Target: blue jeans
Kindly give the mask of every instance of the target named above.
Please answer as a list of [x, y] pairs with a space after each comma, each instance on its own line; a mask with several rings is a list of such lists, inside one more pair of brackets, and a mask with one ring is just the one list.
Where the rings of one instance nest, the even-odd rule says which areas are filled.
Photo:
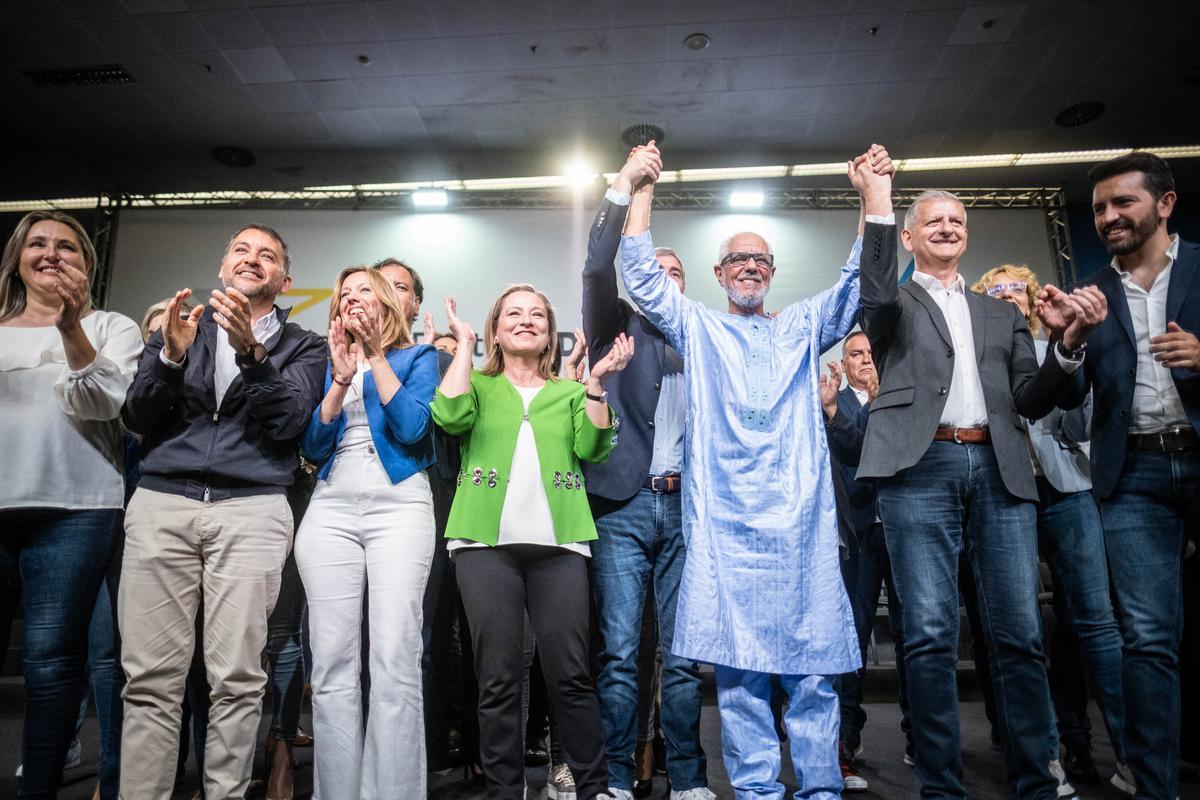
[[[1112, 606], [1105, 547], [1098, 508], [1090, 491], [1063, 494], [1054, 489], [1044, 478], [1038, 478], [1040, 502], [1037, 513], [1039, 548], [1050, 568], [1053, 582], [1056, 618], [1068, 627], [1076, 640], [1090, 679], [1096, 691], [1109, 737], [1118, 760], [1124, 761], [1122, 742], [1125, 707], [1122, 686], [1122, 643]], [[1060, 719], [1060, 736], [1067, 739], [1062, 727], [1063, 718], [1071, 719], [1075, 713], [1070, 697], [1060, 698], [1057, 693], [1053, 700]], [[1077, 683], [1082, 676], [1073, 675], [1070, 679]]]
[[857, 672], [841, 674], [836, 681], [841, 707], [841, 724], [840, 737], [846, 747], [847, 755], [851, 755], [861, 742], [861, 732], [868, 716], [862, 708], [863, 692], [863, 675], [868, 656], [867, 651], [877, 611], [882, 587], [886, 584], [888, 592], [888, 626], [894, 645], [901, 715], [901, 729], [905, 736], [907, 745], [911, 746], [912, 736], [907, 695], [907, 683], [904, 664], [904, 638], [902, 624], [902, 606], [896, 593], [882, 525], [874, 524], [862, 538], [856, 554], [842, 563], [843, 576], [851, 601], [864, 667]]
[[280, 593], [268, 622], [266, 654], [270, 669], [270, 681], [273, 703], [271, 734], [276, 740], [291, 741], [296, 737], [301, 713], [304, 689], [304, 648], [302, 640], [303, 618], [306, 605], [306, 597], [293, 554], [289, 556], [282, 571]]
[[599, 538], [592, 543], [592, 563], [599, 629], [603, 640], [597, 684], [609, 771], [609, 785], [613, 788], [631, 789], [634, 781], [638, 699], [638, 655], [644, 604], [651, 579], [657, 604], [662, 660], [660, 722], [667, 749], [667, 770], [673, 789], [680, 791], [707, 786], [706, 759], [700, 742], [701, 676], [698, 663], [675, 656], [671, 651], [675, 625], [677, 600], [686, 551], [682, 530], [680, 494], [658, 494], [643, 488], [625, 504], [591, 497]]
[[19, 798], [55, 798], [85, 687], [88, 624], [109, 562], [118, 509], [72, 511], [53, 509], [16, 509], [0, 511], [0, 529], [6, 532], [0, 543], [0, 573], [18, 569], [24, 595], [25, 624], [23, 660], [26, 695], [22, 754], [23, 774]]
[[123, 526], [119, 515], [114, 528], [114, 552], [107, 573], [98, 593], [89, 624], [88, 637], [88, 666], [91, 672], [93, 694], [95, 698], [100, 736], [99, 791], [101, 800], [116, 800], [119, 786], [120, 745], [123, 716], [122, 692], [124, 685], [124, 673], [120, 664], [119, 637], [115, 614], [117, 590], [121, 568], [121, 547], [123, 540]]
[[1176, 453], [1128, 451], [1122, 473], [1114, 492], [1100, 503], [1109, 568], [1118, 607], [1118, 618], [1124, 642], [1123, 684], [1126, 704], [1125, 753], [1136, 782], [1138, 798], [1175, 798], [1179, 791], [1179, 745], [1180, 715], [1179, 655], [1183, 624], [1182, 583], [1182, 555], [1186, 531], [1195, 535], [1200, 524], [1200, 449]]
[[1008, 782], [1014, 797], [1055, 800], [1057, 783], [1048, 770], [1054, 725], [1041, 642], [1041, 625], [1037, 602], [1039, 584], [1034, 504], [1007, 493], [992, 446], [934, 441], [916, 465], [878, 483], [877, 496], [898, 595], [902, 603], [908, 695], [914, 737], [916, 769], [924, 798], [965, 797], [958, 711], [956, 673], [959, 614], [958, 595], [959, 553], [964, 549], [972, 565], [1005, 754]]

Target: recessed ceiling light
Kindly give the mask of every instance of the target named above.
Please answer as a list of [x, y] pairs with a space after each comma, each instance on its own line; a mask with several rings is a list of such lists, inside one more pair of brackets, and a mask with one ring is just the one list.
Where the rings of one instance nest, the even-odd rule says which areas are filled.
[[662, 144], [665, 138], [665, 132], [661, 127], [647, 123], [639, 123], [626, 128], [621, 135], [622, 142], [631, 147], [644, 145], [653, 140], [658, 145]]
[[710, 38], [704, 33], [697, 32], [689, 35], [684, 39], [684, 43], [687, 48], [691, 50], [702, 50], [707, 48], [711, 42]]
[[1103, 114], [1105, 107], [1102, 103], [1089, 101], [1077, 103], [1066, 107], [1056, 114], [1054, 121], [1059, 127], [1073, 128], [1082, 126], [1093, 122]]
[[246, 149], [238, 146], [225, 145], [213, 148], [210, 152], [211, 156], [219, 163], [225, 166], [237, 168], [249, 167], [256, 163], [256, 158], [253, 153]]

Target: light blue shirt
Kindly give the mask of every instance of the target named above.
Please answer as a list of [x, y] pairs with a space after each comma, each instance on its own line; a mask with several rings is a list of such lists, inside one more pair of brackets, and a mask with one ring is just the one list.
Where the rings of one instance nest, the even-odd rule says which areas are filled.
[[683, 528], [688, 549], [678, 602], [673, 652], [681, 657], [753, 671], [780, 674], [838, 674], [858, 669], [861, 659], [851, 610], [841, 577], [832, 478], [819, 394], [820, 355], [843, 338], [854, 326], [859, 312], [859, 255], [862, 241], [857, 239], [835, 287], [787, 307], [773, 318], [729, 314], [687, 299], [657, 264], [649, 232], [622, 239], [622, 273], [628, 294], [685, 360], [682, 378], [684, 431]]
[[681, 372], [664, 374], [661, 380], [661, 388], [654, 421], [653, 451], [649, 471], [650, 475], [664, 475], [681, 474], [683, 466], [684, 440], [684, 391], [683, 376]]

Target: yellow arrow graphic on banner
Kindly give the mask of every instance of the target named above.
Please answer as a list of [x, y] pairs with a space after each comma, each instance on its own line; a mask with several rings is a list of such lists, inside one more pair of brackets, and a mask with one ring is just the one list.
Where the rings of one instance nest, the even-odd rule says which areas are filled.
[[314, 289], [294, 288], [280, 295], [284, 297], [293, 298], [307, 298], [301, 300], [291, 309], [289, 317], [300, 313], [328, 299], [333, 293], [333, 289]]

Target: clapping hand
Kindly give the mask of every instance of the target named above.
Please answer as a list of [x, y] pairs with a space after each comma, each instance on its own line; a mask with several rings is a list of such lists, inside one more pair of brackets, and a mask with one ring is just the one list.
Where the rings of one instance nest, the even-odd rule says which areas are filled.
[[191, 289], [183, 289], [175, 293], [168, 303], [162, 317], [163, 353], [168, 360], [177, 364], [182, 362], [188, 349], [194, 341], [197, 333], [199, 320], [203, 313], [205, 306], [201, 304], [194, 307], [186, 317], [180, 317], [181, 306], [192, 294]]
[[634, 353], [634, 339], [621, 332], [617, 337], [607, 354], [599, 361], [592, 365], [589, 381], [589, 385], [594, 382], [599, 387], [608, 376], [624, 369], [630, 361]]
[[59, 271], [57, 279], [51, 286], [63, 302], [55, 319], [55, 324], [59, 331], [67, 331], [78, 326], [84, 308], [86, 307], [90, 291], [90, 281], [86, 273], [60, 258], [55, 266]]
[[819, 375], [819, 394], [821, 405], [828, 419], [836, 415], [838, 393], [841, 387], [842, 374], [838, 361], [831, 361], [827, 363], [829, 373]]
[[424, 315], [423, 322], [422, 343], [432, 345], [434, 344], [436, 333], [434, 325], [434, 320], [432, 312], [427, 311]]
[[334, 381], [342, 385], [350, 383], [357, 373], [358, 345], [350, 342], [347, 336], [345, 325], [340, 316], [333, 320], [330, 328], [328, 340], [332, 363], [332, 376]]
[[574, 331], [574, 346], [564, 366], [564, 377], [577, 382], [583, 382], [587, 365], [586, 358], [588, 350], [584, 333], [577, 327]]
[[371, 358], [383, 355], [382, 328], [379, 316], [370, 306], [362, 307], [361, 313], [351, 313], [343, 318], [345, 328], [354, 338], [364, 358]]
[[235, 288], [229, 287], [225, 291], [212, 290], [210, 303], [214, 309], [214, 321], [226, 331], [229, 341], [235, 352], [241, 354], [246, 352], [255, 345], [256, 339], [253, 330], [251, 306], [247, 297]]
[[469, 352], [473, 350], [477, 337], [469, 324], [458, 317], [456, 302], [453, 297], [447, 296], [445, 300], [445, 307], [447, 315], [450, 334], [457, 340], [460, 346], [460, 353], [464, 347]]
[[1168, 368], [1200, 369], [1200, 342], [1195, 334], [1184, 330], [1175, 322], [1168, 322], [1166, 333], [1150, 338], [1150, 351], [1158, 362]]
[[1093, 286], [1077, 288], [1069, 294], [1049, 284], [1038, 293], [1035, 306], [1037, 315], [1047, 329], [1052, 339], [1058, 339], [1067, 350], [1077, 349], [1086, 341], [1087, 337], [1107, 316], [1107, 299], [1101, 290]]

